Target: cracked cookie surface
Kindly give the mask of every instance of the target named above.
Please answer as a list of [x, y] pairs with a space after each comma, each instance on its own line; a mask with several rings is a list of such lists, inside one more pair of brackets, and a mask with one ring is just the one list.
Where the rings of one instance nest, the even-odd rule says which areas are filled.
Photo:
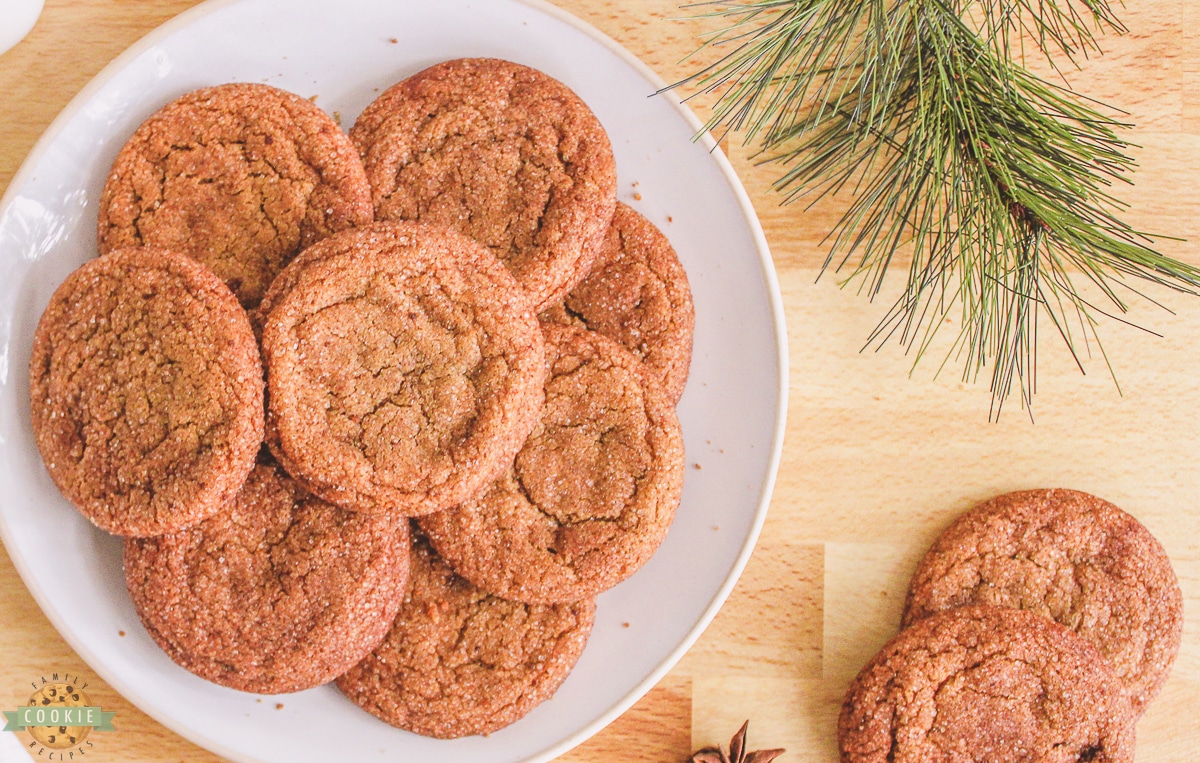
[[616, 167], [608, 137], [598, 119], [575, 93], [558, 81], [537, 70], [499, 59], [469, 58], [436, 64], [392, 86], [365, 108], [349, 132], [361, 153], [372, 190], [377, 220], [418, 220], [455, 228], [490, 247], [530, 293], [537, 311], [556, 303], [587, 272], [603, 240], [616, 204]]
[[181, 251], [201, 261], [224, 279], [246, 308], [253, 308], [278, 272], [302, 248], [337, 231], [374, 220], [369, 185], [356, 149], [334, 120], [313, 103], [290, 92], [257, 83], [233, 83], [195, 90], [164, 106], [139, 126], [117, 156], [99, 202], [98, 241], [101, 253], [133, 245], [154, 245]]
[[30, 366], [31, 408], [34, 436], [48, 472], [62, 493], [97, 526], [114, 534], [141, 536], [170, 532], [209, 517], [236, 493], [252, 467], [263, 436], [263, 380], [258, 348], [245, 313], [224, 283], [208, 269], [180, 253], [150, 248], [120, 250], [88, 262], [68, 276], [53, 295], [35, 331]]
[[842, 763], [1130, 763], [1134, 752], [1134, 715], [1122, 687], [1103, 658], [1081, 637], [1050, 619], [1021, 610], [986, 606], [968, 606], [938, 613], [903, 630], [869, 662], [848, 689], [839, 718], [838, 735]]
[[617, 343], [593, 331], [545, 323], [549, 372], [541, 418], [506, 472], [484, 492], [453, 509], [420, 518], [419, 522], [435, 547], [460, 574], [486, 590], [509, 599], [541, 603], [577, 600], [600, 593], [630, 576], [648, 560], [665, 537], [679, 503], [683, 478], [683, 441], [674, 408], [637, 359]]
[[408, 575], [409, 527], [405, 518], [373, 517], [343, 511], [306, 493], [274, 464], [257, 464], [242, 490], [224, 511], [191, 528], [161, 537], [126, 539], [124, 558], [127, 587], [146, 630], [176, 663], [207, 680], [243, 691], [274, 693], [297, 691], [331, 681], [369, 653], [383, 639], [402, 600]]
[[663, 232], [638, 212], [619, 201], [614, 216], [596, 261], [587, 277], [574, 287], [561, 304], [546, 311], [542, 318], [565, 324], [578, 323], [617, 341], [647, 365], [673, 403], [678, 402], [686, 384], [690, 363], [695, 319], [693, 302], [686, 274], [673, 247]]
[[1075, 490], [1049, 489], [1012, 492], [982, 503], [956, 520], [935, 542], [917, 568], [909, 588], [903, 623], [909, 624], [938, 611], [967, 604], [985, 604], [1022, 608], [1053, 619], [1088, 639], [1110, 663], [1130, 694], [1134, 710], [1140, 713], [1164, 685], [1182, 639], [1182, 594], [1165, 550], [1140, 522], [1111, 503]]
[[543, 337], [526, 294], [488, 249], [454, 231], [421, 224], [384, 222], [337, 234], [314, 245], [283, 272], [265, 300], [271, 307], [263, 326], [262, 345], [268, 380], [267, 442], [288, 473], [315, 493], [347, 509], [370, 512], [390, 511], [412, 517], [461, 503], [496, 477], [510, 461], [537, 420], [545, 374]]
[[387, 637], [370, 655], [337, 680], [338, 687], [355, 703], [389, 724], [427, 736], [449, 738], [491, 733], [516, 721], [554, 693], [582, 653], [593, 624], [595, 605], [592, 600], [556, 605], [526, 605], [491, 596], [460, 577], [418, 536], [413, 542], [410, 589]]

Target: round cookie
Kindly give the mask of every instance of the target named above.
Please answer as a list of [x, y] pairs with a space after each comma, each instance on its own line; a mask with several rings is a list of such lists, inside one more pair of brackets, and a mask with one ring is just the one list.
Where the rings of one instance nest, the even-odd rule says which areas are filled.
[[1051, 618], [1084, 636], [1110, 662], [1129, 693], [1135, 711], [1140, 713], [1164, 685], [1182, 638], [1182, 594], [1167, 555], [1156, 539], [1134, 518], [1105, 500], [1074, 490], [1052, 489], [1007, 493], [979, 505], [955, 521], [932, 546], [913, 574], [903, 621], [907, 625], [941, 610], [968, 604], [985, 604], [1021, 608]]
[[264, 84], [234, 83], [195, 90], [169, 103], [141, 124], [117, 155], [99, 202], [98, 243], [102, 253], [134, 245], [160, 246], [189, 254], [210, 267], [227, 283], [247, 308], [253, 308], [278, 272], [302, 248], [337, 231], [373, 221], [369, 185], [356, 149], [333, 119], [308, 99]]
[[495, 732], [521, 718], [556, 691], [583, 651], [593, 624], [595, 605], [592, 600], [560, 605], [525, 605], [490, 596], [461, 578], [418, 537], [413, 544], [410, 589], [386, 639], [366, 658], [337, 680], [337, 686], [355, 703], [391, 725], [426, 736], [448, 738]]
[[182, 254], [154, 248], [132, 248], [93, 259], [69, 275], [53, 295], [35, 330], [30, 365], [31, 418], [35, 439], [48, 472], [64, 496], [98, 527], [119, 535], [146, 536], [171, 532], [209, 517], [237, 493], [253, 465], [263, 437], [263, 377], [258, 348], [245, 313], [224, 283], [208, 269]]
[[436, 64], [392, 86], [365, 108], [349, 132], [361, 154], [372, 189], [377, 220], [419, 220], [458, 229], [491, 248], [530, 293], [538, 312], [560, 300], [588, 271], [610, 223], [616, 201], [616, 167], [608, 137], [598, 119], [575, 93], [549, 75], [518, 64], [497, 59], [469, 58]]
[[[40, 685], [29, 699], [29, 706], [48, 709], [52, 707], [82, 708], [91, 706], [87, 695], [74, 683], [57, 682]], [[51, 750], [66, 750], [81, 745], [95, 728], [94, 726], [31, 726], [24, 727], [30, 736], [39, 744]], [[52, 760], [53, 752], [47, 759]]]
[[289, 473], [314, 493], [345, 508], [365, 512], [390, 511], [410, 517], [443, 509], [467, 499], [502, 472], [534, 425], [541, 405], [545, 372], [543, 335], [523, 289], [485, 247], [454, 231], [421, 224], [383, 222], [337, 234], [311, 247], [282, 273], [265, 300], [271, 307], [263, 325], [262, 344], [268, 380], [267, 444]]
[[842, 763], [924, 763], [940, 761], [1127, 763], [1134, 757], [1134, 715], [1122, 687], [1103, 658], [1080, 636], [1047, 618], [1016, 609], [972, 605], [942, 612], [917, 622], [897, 635], [868, 663], [849, 687], [838, 720], [838, 737]]
[[365, 656], [383, 639], [403, 599], [408, 573], [409, 527], [406, 519], [387, 516], [371, 517], [340, 510], [304, 492], [274, 464], [257, 464], [242, 490], [223, 513], [178, 533], [151, 538], [127, 539], [124, 552], [125, 576], [136, 609], [149, 634], [177, 664], [206, 679], [231, 688], [258, 693], [294, 692], [331, 681]]
[[420, 525], [440, 554], [462, 575], [483, 589], [508, 599], [533, 603], [569, 602], [593, 596], [628, 578], [650, 558], [666, 534], [679, 503], [683, 479], [683, 441], [674, 408], [637, 359], [619, 345], [595, 332], [545, 323], [550, 374], [540, 420], [507, 471], [484, 492], [453, 509], [420, 518]]
[[562, 304], [547, 310], [542, 319], [563, 323], [578, 323], [616, 340], [646, 364], [673, 403], [678, 402], [686, 384], [690, 362], [695, 321], [694, 308], [686, 273], [667, 237], [651, 222], [626, 204], [619, 202], [601, 251], [588, 276], [569, 293]]

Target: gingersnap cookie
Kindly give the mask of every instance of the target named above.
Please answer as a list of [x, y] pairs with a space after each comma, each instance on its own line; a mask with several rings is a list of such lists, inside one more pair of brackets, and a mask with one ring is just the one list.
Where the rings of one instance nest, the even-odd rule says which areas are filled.
[[152, 538], [127, 539], [124, 552], [125, 576], [136, 609], [149, 634], [177, 664], [206, 679], [231, 688], [260, 693], [292, 692], [329, 682], [359, 661], [384, 638], [403, 598], [408, 574], [410, 537], [407, 519], [385, 515], [374, 517], [343, 511], [305, 492], [275, 465], [259, 464], [226, 510], [187, 530]]
[[369, 186], [357, 150], [333, 119], [313, 103], [290, 92], [262, 84], [234, 83], [195, 90], [164, 106], [141, 125], [117, 155], [99, 202], [98, 241], [101, 253], [133, 245], [160, 246], [189, 254], [219, 274], [247, 308], [253, 308], [278, 272], [302, 248], [339, 230], [373, 221]]
[[1130, 695], [1134, 710], [1140, 714], [1165, 683], [1182, 638], [1182, 593], [1163, 547], [1138, 520], [1102, 499], [1074, 490], [1051, 489], [1022, 491], [1001, 495], [976, 507], [955, 521], [932, 546], [914, 573], [907, 598], [904, 624], [909, 624], [942, 610], [974, 603], [1021, 608], [1053, 619], [1087, 638], [1112, 665]]
[[837, 726], [842, 763], [922, 763], [942, 761], [1121, 763], [1134, 760], [1134, 715], [1120, 683], [1094, 648], [1074, 632], [1045, 617], [1017, 609], [983, 606], [970, 606], [939, 612], [904, 629], [865, 666], [847, 691]]
[[352, 701], [389, 724], [429, 737], [450, 738], [494, 732], [518, 720], [556, 691], [582, 653], [594, 622], [595, 603], [591, 600], [559, 605], [527, 605], [491, 596], [455, 574], [418, 536], [413, 541], [410, 589], [387, 637], [371, 654], [336, 680], [337, 686]]
[[588, 271], [611, 220], [616, 200], [616, 168], [609, 140], [599, 120], [571, 89], [540, 71], [500, 59], [471, 58], [440, 62], [390, 87], [361, 113], [349, 133], [361, 153], [372, 190], [377, 220], [418, 220], [455, 228], [490, 247], [529, 292], [538, 312], [560, 300]]
[[562, 323], [577, 323], [616, 340], [646, 364], [673, 403], [678, 402], [687, 380], [695, 321], [694, 307], [686, 273], [674, 249], [663, 232], [638, 212], [619, 201], [599, 255], [588, 276], [569, 293], [562, 304], [543, 313], [542, 319]]
[[263, 327], [262, 346], [268, 381], [267, 443], [289, 473], [314, 493], [345, 508], [365, 512], [387, 511], [412, 516], [443, 509], [467, 499], [496, 477], [512, 459], [537, 420], [545, 374], [543, 336], [525, 292], [489, 250], [458, 232], [422, 224], [382, 222], [337, 234], [311, 247], [281, 274], [265, 301], [271, 306]]
[[30, 363], [31, 414], [34, 436], [47, 470], [62, 494], [99, 528], [120, 535], [145, 536], [176, 531], [213, 514], [238, 491], [252, 467], [263, 436], [263, 377], [258, 348], [245, 313], [225, 284], [207, 268], [182, 254], [156, 248], [131, 248], [93, 259], [69, 275], [53, 294], [35, 332]]
[[648, 560], [664, 538], [680, 501], [683, 478], [683, 442], [675, 409], [638, 360], [615, 342], [595, 332], [545, 323], [549, 374], [540, 420], [505, 473], [485, 491], [453, 509], [420, 518], [420, 526], [440, 554], [463, 576], [483, 589], [508, 599], [533, 603], [569, 602], [593, 596], [628, 578]]

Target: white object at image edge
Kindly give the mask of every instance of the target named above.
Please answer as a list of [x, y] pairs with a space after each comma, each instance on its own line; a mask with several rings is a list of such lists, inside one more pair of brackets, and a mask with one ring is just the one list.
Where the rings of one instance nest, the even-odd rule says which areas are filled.
[[19, 42], [30, 32], [41, 13], [43, 8], [44, 0], [5, 0], [0, 6], [0, 54], [5, 53]]

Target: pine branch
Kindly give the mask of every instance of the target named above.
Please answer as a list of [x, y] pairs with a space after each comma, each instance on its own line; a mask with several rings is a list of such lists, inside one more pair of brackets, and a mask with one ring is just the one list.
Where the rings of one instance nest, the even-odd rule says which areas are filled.
[[960, 16], [978, 16], [980, 20], [977, 26], [980, 36], [991, 45], [1006, 59], [1024, 63], [1026, 52], [1020, 45], [1015, 49], [1012, 44], [1015, 37], [1018, 41], [1031, 40], [1041, 54], [1053, 65], [1058, 54], [1064, 55], [1072, 65], [1077, 64], [1077, 56], [1101, 52], [1096, 33], [1107, 31], [1123, 34], [1127, 30], [1115, 16], [1106, 0], [1064, 0], [1057, 2], [1042, 0], [956, 0], [948, 9]]
[[994, 417], [1015, 388], [1028, 410], [1035, 390], [1038, 315], [1044, 315], [1080, 366], [1093, 345], [1103, 354], [1095, 328], [1104, 311], [1084, 294], [1098, 292], [1116, 316], [1125, 312], [1130, 278], [1190, 293], [1200, 292], [1200, 269], [1162, 256], [1151, 247], [1154, 238], [1131, 228], [1116, 216], [1124, 207], [1110, 191], [1135, 165], [1119, 132], [1129, 127], [1102, 113], [1097, 105], [1029, 73], [1014, 58], [1013, 39], [1032, 39], [1041, 54], [1073, 56], [1099, 50], [1095, 30], [1123, 31], [1105, 0], [762, 0], [744, 3], [708, 3], [709, 14], [732, 21], [705, 46], [733, 44], [733, 50], [682, 83], [719, 96], [706, 130], [739, 130], [746, 143], [758, 142], [758, 159], [785, 168], [775, 185], [786, 203], [813, 203], [830, 194], [851, 192], [850, 204], [825, 241], [830, 248], [822, 270], [852, 266], [850, 277], [872, 298], [878, 295], [900, 252], [911, 253], [905, 288], [866, 344], [878, 346], [893, 338], [914, 351], [918, 363], [954, 310], [960, 311], [960, 332], [946, 361], [962, 362], [964, 379], [973, 379], [990, 367]]

